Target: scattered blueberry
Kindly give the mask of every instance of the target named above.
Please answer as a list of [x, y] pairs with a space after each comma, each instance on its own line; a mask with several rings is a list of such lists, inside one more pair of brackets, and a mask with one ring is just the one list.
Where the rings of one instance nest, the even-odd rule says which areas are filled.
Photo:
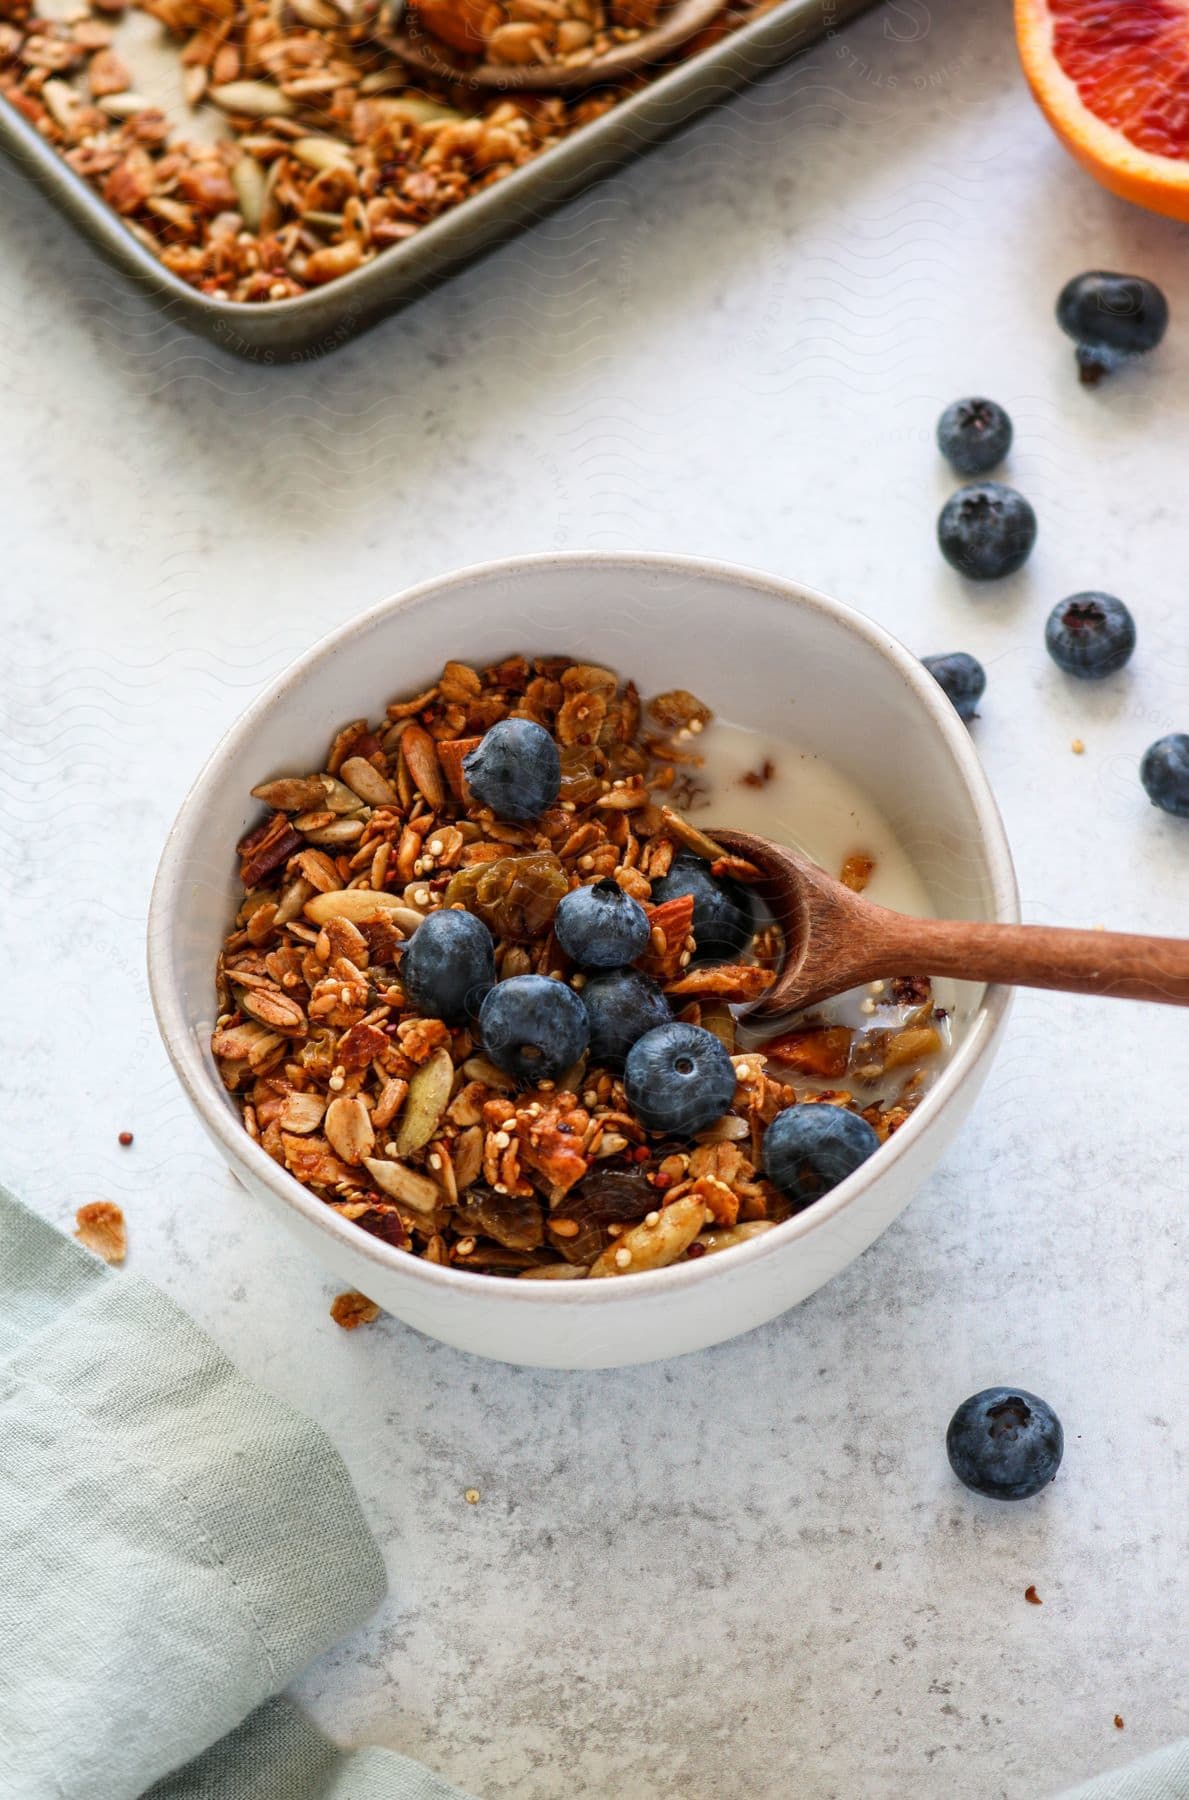
[[562, 949], [580, 968], [595, 970], [614, 969], [633, 962], [647, 947], [649, 940], [649, 923], [644, 908], [612, 879], [608, 878], [570, 891], [559, 902], [553, 918], [553, 930]]
[[673, 1021], [646, 1033], [636, 1041], [627, 1057], [624, 1080], [627, 1099], [647, 1130], [682, 1136], [693, 1135], [707, 1128], [723, 1115], [732, 1102], [737, 1083], [731, 1058], [721, 1041], [703, 1028]]
[[1061, 328], [1076, 344], [1080, 379], [1087, 385], [1094, 385], [1126, 358], [1154, 349], [1164, 336], [1170, 318], [1167, 302], [1159, 287], [1144, 278], [1094, 270], [1071, 279], [1061, 291], [1055, 313]]
[[1101, 679], [1121, 669], [1130, 658], [1136, 643], [1136, 630], [1132, 614], [1122, 601], [1108, 594], [1097, 592], [1081, 592], [1059, 603], [1050, 614], [1045, 627], [1045, 642], [1050, 655], [1060, 668], [1070, 675], [1087, 680]]
[[447, 908], [430, 913], [415, 931], [404, 952], [400, 970], [402, 987], [422, 1014], [456, 1024], [477, 1013], [484, 996], [496, 981], [493, 939], [485, 923], [466, 911]]
[[983, 482], [959, 488], [944, 505], [938, 521], [938, 541], [945, 559], [962, 574], [973, 580], [993, 580], [1012, 574], [1026, 562], [1036, 541], [1037, 523], [1033, 508], [1016, 490], [996, 482]]
[[577, 1061], [586, 1048], [589, 1034], [586, 1011], [577, 993], [564, 982], [536, 974], [509, 977], [489, 990], [480, 1009], [479, 1028], [485, 1052], [496, 1066], [508, 1073], [536, 1084], [543, 1080], [553, 1080]]
[[986, 688], [986, 676], [984, 668], [976, 658], [966, 652], [956, 652], [922, 658], [923, 665], [936, 680], [964, 721], [968, 722], [975, 717], [978, 704]]
[[1045, 1401], [1021, 1389], [994, 1386], [965, 1400], [953, 1415], [946, 1434], [947, 1456], [956, 1475], [970, 1489], [989, 1498], [1007, 1501], [1026, 1499], [1040, 1492], [1055, 1476], [1062, 1460], [1064, 1440], [1061, 1423]]
[[622, 968], [591, 976], [580, 992], [588, 1019], [590, 1035], [589, 1049], [592, 1062], [617, 1070], [621, 1069], [632, 1046], [647, 1033], [672, 1021], [669, 1003], [655, 982], [637, 970]]
[[754, 915], [751, 897], [746, 888], [732, 879], [713, 877], [704, 859], [684, 851], [674, 859], [669, 873], [652, 885], [652, 902], [657, 905], [692, 894], [694, 901], [692, 928], [696, 943], [697, 961], [720, 960], [737, 955], [748, 945], [754, 932]]
[[1189, 818], [1189, 734], [1173, 733], [1162, 738], [1150, 746], [1143, 757], [1140, 767], [1141, 780], [1150, 799], [1154, 805], [1176, 816]]
[[524, 822], [538, 818], [558, 797], [561, 780], [560, 754], [551, 734], [533, 720], [511, 717], [498, 722], [488, 730], [477, 747], [463, 758], [463, 775], [472, 795], [481, 805], [488, 806], [499, 819]]
[[786, 1196], [804, 1207], [850, 1175], [879, 1147], [879, 1138], [871, 1125], [859, 1115], [822, 1101], [809, 1104], [791, 1105], [776, 1115], [766, 1132], [763, 1147], [763, 1172]]
[[1013, 437], [1012, 421], [1006, 411], [994, 401], [973, 397], [954, 401], [941, 415], [937, 428], [938, 448], [958, 473], [968, 476], [983, 474], [1001, 463], [1009, 452]]

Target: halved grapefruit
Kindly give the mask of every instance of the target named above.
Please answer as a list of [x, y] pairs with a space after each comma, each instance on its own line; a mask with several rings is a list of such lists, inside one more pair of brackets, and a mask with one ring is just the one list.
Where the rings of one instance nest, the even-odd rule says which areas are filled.
[[1024, 70], [1036, 98], [1064, 145], [1109, 190], [1152, 210], [1189, 221], [1189, 0], [1015, 0], [1016, 32]]

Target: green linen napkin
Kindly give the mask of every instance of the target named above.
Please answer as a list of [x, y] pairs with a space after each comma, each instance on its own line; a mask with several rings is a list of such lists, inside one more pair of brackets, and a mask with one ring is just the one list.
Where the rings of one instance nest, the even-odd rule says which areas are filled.
[[1093, 1779], [1062, 1796], [1060, 1800], [1186, 1800], [1189, 1795], [1189, 1741], [1182, 1741], [1108, 1775]]
[[163, 1800], [458, 1800], [458, 1791], [405, 1758], [377, 1749], [342, 1753], [284, 1701], [271, 1700], [312, 1658], [370, 1614], [386, 1591], [383, 1564], [340, 1459], [320, 1429], [247, 1382], [184, 1314], [147, 1282], [107, 1268], [0, 1190], [0, 1795], [6, 1800], [132, 1800], [148, 1791]]

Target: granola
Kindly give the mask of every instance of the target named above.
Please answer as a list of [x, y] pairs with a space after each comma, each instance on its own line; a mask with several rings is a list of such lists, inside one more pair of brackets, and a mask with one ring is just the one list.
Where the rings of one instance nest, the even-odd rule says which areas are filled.
[[[215, 299], [252, 303], [294, 298], [350, 273], [608, 111], [644, 78], [577, 96], [481, 94], [460, 79], [436, 82], [407, 67], [384, 41], [391, 8], [383, 0], [84, 0], [63, 18], [38, 12], [37, 0], [0, 0], [0, 97], [21, 114], [105, 200], [135, 237], [183, 281]], [[441, 40], [499, 61], [581, 60], [648, 27], [657, 0], [491, 0], [423, 0], [419, 18]], [[133, 53], [121, 54], [122, 26], [130, 11], [151, 15], [178, 50], [178, 98], [138, 92]], [[766, 0], [726, 0], [721, 18], [690, 49], [738, 24]]]
[[[652, 902], [652, 891], [693, 848], [714, 870], [723, 851], [685, 815], [699, 795], [699, 735], [711, 715], [680, 689], [642, 704], [634, 684], [597, 665], [515, 655], [482, 670], [450, 661], [431, 688], [339, 729], [319, 772], [269, 779], [251, 790], [266, 812], [238, 843], [244, 894], [218, 963], [213, 1057], [250, 1134], [271, 1157], [340, 1215], [395, 1247], [444, 1266], [533, 1279], [597, 1279], [669, 1266], [744, 1243], [800, 1209], [762, 1173], [764, 1132], [784, 1108], [823, 1102], [862, 1115], [883, 1142], [918, 1104], [944, 1039], [927, 980], [874, 983], [861, 1028], [814, 1014], [757, 1043], [731, 1010], [762, 992], [781, 956], [779, 926], [763, 918], [738, 956], [714, 965], [699, 959], [691, 897]], [[552, 927], [559, 901], [580, 887], [629, 898], [647, 919], [646, 946], [634, 969], [663, 992], [674, 1020], [704, 1028], [728, 1054], [736, 1088], [723, 1115], [689, 1137], [648, 1130], [629, 1099], [622, 1067], [585, 1051], [555, 1078], [518, 1080], [482, 1040], [475, 1010], [445, 1021], [417, 1007], [401, 974], [410, 943], [426, 919], [455, 908], [475, 915], [491, 935], [490, 998], [517, 977], [547, 978], [571, 989], [570, 1011], [592, 977], [565, 954]], [[471, 791], [476, 746], [505, 721], [529, 721], [557, 765], [556, 798], [526, 824], [499, 818]]]
[[126, 1257], [127, 1236], [125, 1219], [121, 1208], [112, 1201], [100, 1200], [81, 1205], [76, 1212], [76, 1229], [74, 1235], [85, 1248], [109, 1264], [121, 1264]]

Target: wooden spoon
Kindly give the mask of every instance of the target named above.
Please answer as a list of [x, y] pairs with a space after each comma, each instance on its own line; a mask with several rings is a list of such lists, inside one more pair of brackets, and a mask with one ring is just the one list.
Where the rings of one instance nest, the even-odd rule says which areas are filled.
[[1078, 929], [910, 917], [873, 904], [794, 851], [752, 833], [708, 829], [707, 836], [762, 870], [759, 886], [785, 936], [785, 957], [776, 981], [749, 1012], [750, 1017], [769, 1017], [812, 1005], [874, 978], [916, 975], [941, 976], [1189, 1006], [1189, 940]]
[[561, 94], [623, 79], [656, 61], [689, 40], [723, 10], [725, 0], [676, 0], [654, 28], [585, 63], [480, 64], [470, 67], [450, 61], [447, 46], [418, 26], [412, 7], [406, 10], [403, 22], [408, 29], [397, 35], [379, 36], [379, 41], [413, 70], [451, 84], [501, 92], [534, 91]]

